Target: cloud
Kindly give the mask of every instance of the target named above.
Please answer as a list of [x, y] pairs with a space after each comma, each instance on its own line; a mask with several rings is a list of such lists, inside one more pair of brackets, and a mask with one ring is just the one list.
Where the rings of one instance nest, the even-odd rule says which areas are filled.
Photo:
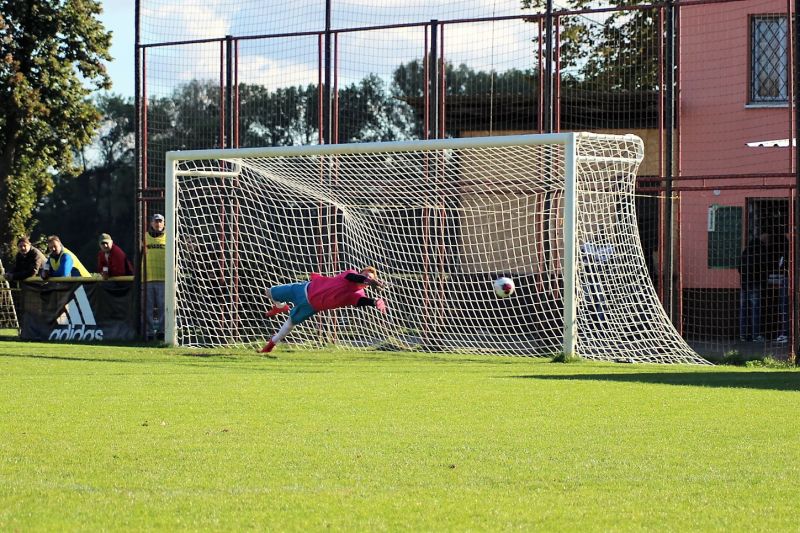
[[178, 3], [166, 3], [153, 6], [150, 2], [144, 2], [141, 9], [142, 29], [142, 44], [162, 42], [215, 38], [220, 38], [232, 33], [232, 21], [236, 11], [225, 10], [220, 6], [214, 7], [205, 2], [194, 3], [189, 1]]
[[[268, 9], [262, 4], [219, 5], [202, 0], [160, 0], [161, 4], [142, 2], [142, 44], [203, 39], [219, 39], [226, 35], [245, 36], [321, 30], [324, 26], [324, 0], [296, 0], [288, 2], [281, 10]], [[475, 70], [502, 72], [512, 68], [525, 69], [535, 67], [537, 25], [516, 20], [481, 22], [445, 23], [440, 38], [444, 40], [446, 60], [456, 65], [464, 64]], [[340, 87], [359, 81], [369, 74], [377, 74], [388, 81], [398, 65], [421, 59], [425, 54], [425, 26], [410, 26], [396, 28], [338, 33], [338, 82]], [[334, 0], [332, 13], [334, 28], [429, 21], [433, 18], [448, 20], [523, 14], [518, 0], [429, 0], [423, 5], [399, 6], [397, 0]], [[239, 81], [245, 83], [260, 83], [272, 89], [318, 82], [318, 36], [311, 35], [268, 39], [244, 39], [239, 42]], [[215, 42], [147, 48], [150, 93], [162, 86], [197, 79], [218, 79], [220, 68], [220, 44]]]
[[304, 86], [312, 83], [316, 84], [318, 80], [318, 72], [316, 66], [284, 59], [276, 59], [257, 55], [241, 57], [239, 72], [239, 83], [258, 84], [273, 90], [283, 87]]
[[537, 53], [535, 40], [538, 32], [538, 25], [517, 20], [474, 23], [454, 24], [446, 25], [444, 31], [445, 59], [456, 65], [463, 63], [475, 70], [502, 72], [513, 68], [524, 69], [535, 67]]

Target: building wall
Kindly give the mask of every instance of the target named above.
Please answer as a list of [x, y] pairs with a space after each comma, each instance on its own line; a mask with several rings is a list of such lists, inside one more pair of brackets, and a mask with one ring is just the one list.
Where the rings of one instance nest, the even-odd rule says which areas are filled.
[[[708, 249], [708, 210], [711, 205], [746, 206], [747, 198], [786, 197], [786, 190], [766, 189], [764, 185], [791, 184], [791, 178], [779, 179], [766, 177], [773, 173], [791, 174], [793, 150], [785, 148], [748, 147], [747, 142], [791, 137], [791, 114], [788, 105], [757, 105], [749, 103], [750, 15], [786, 13], [787, 2], [779, 0], [744, 1], [682, 7], [680, 14], [680, 54], [679, 58], [680, 124], [678, 164], [680, 176], [738, 176], [730, 179], [709, 179], [683, 182], [685, 186], [706, 186], [711, 190], [682, 192], [679, 211], [681, 236], [682, 280], [685, 288], [726, 288], [738, 286], [739, 278], [735, 269], [711, 269], [707, 267]], [[731, 186], [752, 188], [739, 190], [725, 189]], [[744, 245], [747, 224], [745, 220], [742, 239]]]

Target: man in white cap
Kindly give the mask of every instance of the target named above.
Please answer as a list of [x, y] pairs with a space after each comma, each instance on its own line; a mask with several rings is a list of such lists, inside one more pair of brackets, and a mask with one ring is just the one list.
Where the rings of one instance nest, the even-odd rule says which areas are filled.
[[144, 271], [142, 275], [145, 285], [146, 319], [147, 327], [146, 336], [147, 340], [159, 338], [163, 339], [164, 331], [164, 294], [166, 237], [165, 232], [165, 220], [163, 214], [154, 214], [150, 221], [150, 227], [145, 235], [144, 252]]

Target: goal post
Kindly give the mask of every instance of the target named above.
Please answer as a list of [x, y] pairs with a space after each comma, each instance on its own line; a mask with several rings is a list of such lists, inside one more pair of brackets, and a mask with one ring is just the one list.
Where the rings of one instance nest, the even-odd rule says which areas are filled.
[[[166, 341], [173, 346], [256, 346], [273, 334], [283, 318], [266, 318], [268, 286], [306, 279], [311, 271], [328, 275], [373, 264], [390, 285], [383, 294], [391, 309], [385, 316], [369, 308], [349, 308], [319, 314], [295, 328], [287, 340], [292, 343], [432, 351], [544, 356], [561, 353], [595, 359], [646, 362], [705, 363], [678, 334], [661, 307], [647, 271], [638, 234], [634, 201], [636, 171], [643, 157], [643, 143], [637, 136], [582, 133], [564, 133], [399, 142], [169, 152], [166, 157], [167, 276], [165, 285]], [[501, 275], [513, 278], [518, 288], [512, 297], [500, 300], [493, 295], [492, 281]]]

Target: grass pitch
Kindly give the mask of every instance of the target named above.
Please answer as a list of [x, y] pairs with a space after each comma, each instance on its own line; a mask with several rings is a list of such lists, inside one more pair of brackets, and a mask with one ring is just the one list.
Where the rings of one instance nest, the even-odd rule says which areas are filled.
[[390, 530], [718, 530], [763, 531], [796, 530], [800, 485], [800, 425], [796, 408], [800, 400], [800, 371], [786, 370], [580, 363], [567, 365], [534, 359], [342, 351], [306, 352], [279, 348], [271, 359], [246, 352], [2, 342], [0, 349], [0, 530]]

